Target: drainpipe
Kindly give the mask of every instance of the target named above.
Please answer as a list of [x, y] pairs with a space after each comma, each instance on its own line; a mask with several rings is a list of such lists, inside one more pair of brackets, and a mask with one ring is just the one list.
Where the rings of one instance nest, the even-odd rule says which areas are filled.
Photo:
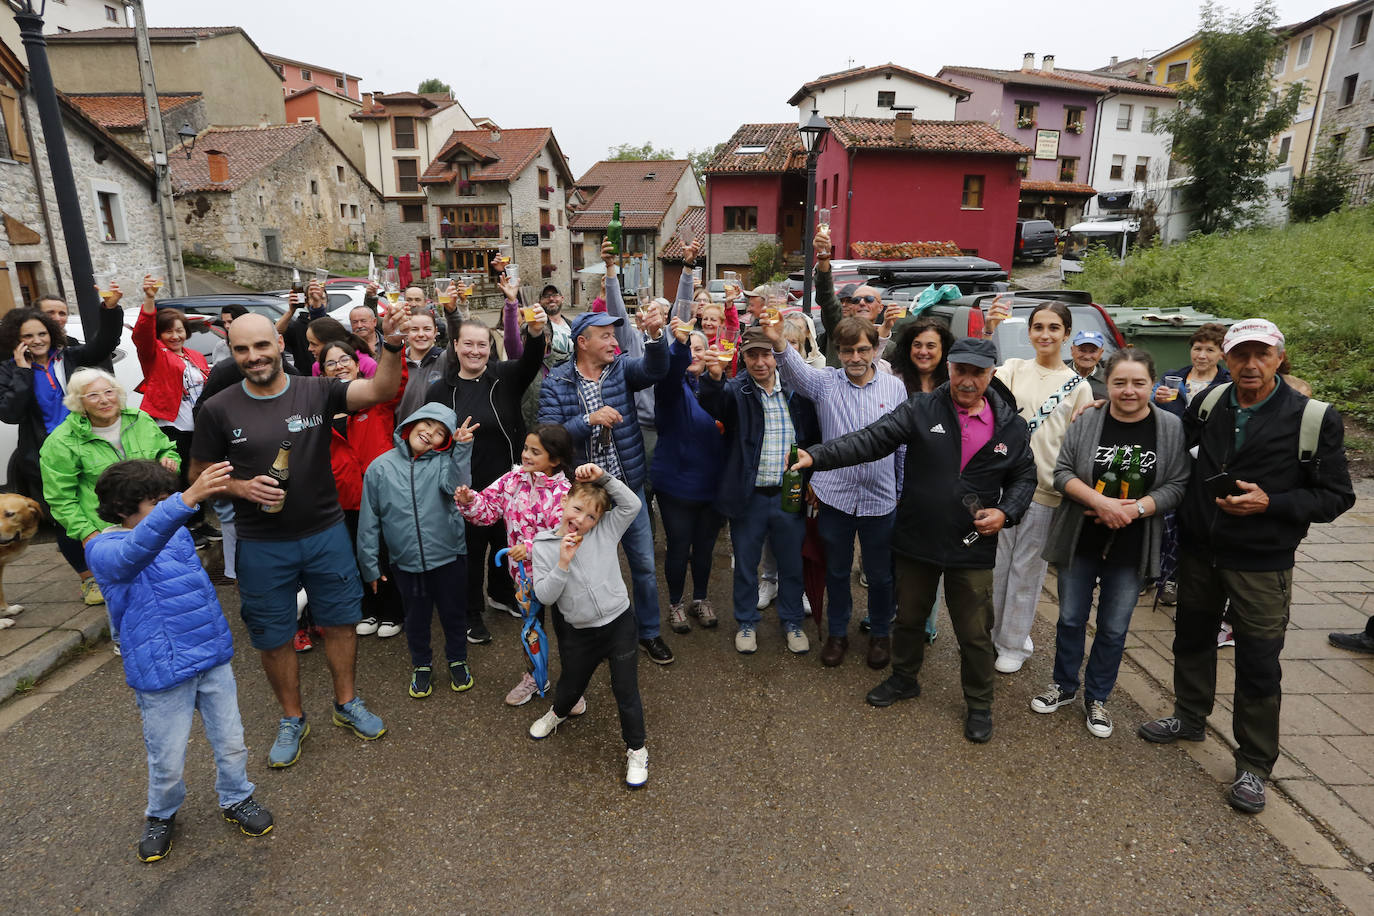
[[[1319, 117], [1323, 96], [1319, 90], [1314, 101], [1313, 113], [1309, 133], [1308, 142], [1304, 150], [1302, 166], [1298, 176], [1305, 175], [1306, 167], [1314, 147], [1319, 125]], [[1317, 85], [1319, 87], [1325, 86], [1329, 64], [1335, 48], [1336, 34], [1333, 28], [1324, 24], [1319, 27], [1327, 30], [1330, 34], [1327, 51], [1324, 59], [1322, 73]]]
[[1088, 174], [1090, 183], [1095, 173], [1095, 169], [1100, 153], [1100, 142], [1105, 106], [1106, 101], [1121, 95], [1114, 90], [1099, 98], [1096, 109], [1095, 130], [1091, 151]]

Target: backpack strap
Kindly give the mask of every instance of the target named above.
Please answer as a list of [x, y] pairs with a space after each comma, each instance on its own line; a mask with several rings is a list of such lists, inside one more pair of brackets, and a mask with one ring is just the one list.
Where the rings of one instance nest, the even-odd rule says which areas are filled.
[[1216, 406], [1219, 401], [1230, 389], [1232, 383], [1226, 382], [1214, 386], [1207, 392], [1200, 406], [1197, 414], [1199, 421], [1205, 423], [1211, 412]]
[[1299, 461], [1304, 463], [1311, 462], [1315, 456], [1319, 440], [1322, 424], [1326, 410], [1329, 405], [1327, 402], [1309, 398], [1305, 405], [1301, 421], [1299, 443]]

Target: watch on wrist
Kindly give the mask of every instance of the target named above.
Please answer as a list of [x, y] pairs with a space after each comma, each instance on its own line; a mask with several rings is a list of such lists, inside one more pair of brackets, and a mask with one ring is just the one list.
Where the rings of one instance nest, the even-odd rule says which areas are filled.
[[1138, 517], [1144, 518], [1146, 513], [1142, 502], [1137, 502]]
[[394, 344], [384, 338], [383, 341], [383, 348], [387, 351], [393, 353], [400, 353], [404, 348], [404, 343], [396, 343]]

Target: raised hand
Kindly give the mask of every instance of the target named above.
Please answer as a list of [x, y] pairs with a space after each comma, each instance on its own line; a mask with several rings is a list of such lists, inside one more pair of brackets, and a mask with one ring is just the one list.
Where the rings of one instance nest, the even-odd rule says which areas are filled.
[[21, 341], [15, 348], [13, 352], [13, 358], [17, 367], [24, 369], [30, 368], [28, 344]]
[[206, 467], [199, 477], [182, 493], [182, 500], [188, 507], [193, 508], [210, 496], [224, 492], [228, 489], [232, 467], [229, 461], [221, 461]]
[[832, 247], [828, 229], [825, 227], [818, 227], [813, 240], [813, 250], [818, 261], [828, 262], [831, 256]]
[[106, 308], [117, 308], [122, 297], [122, 293], [117, 282], [112, 281], [110, 287], [108, 294], [101, 294], [97, 285], [97, 291], [102, 299], [102, 305]]
[[609, 268], [613, 266], [616, 262], [617, 257], [614, 246], [609, 239], [603, 241], [601, 248], [601, 258], [608, 268], [609, 275]]
[[458, 443], [469, 443], [473, 441], [475, 431], [480, 428], [480, 423], [471, 423], [472, 419], [469, 415], [457, 428], [454, 432], [454, 441]]
[[512, 281], [506, 276], [503, 273], [498, 282], [498, 286], [508, 302], [512, 302], [517, 301], [519, 290], [518, 284]]
[[543, 336], [548, 321], [548, 317], [542, 306], [534, 305], [531, 310], [533, 317], [528, 321], [526, 326], [529, 336], [537, 338]]
[[475, 500], [475, 495], [471, 488], [465, 485], [461, 485], [455, 491], [455, 501], [458, 505], [463, 506], [469, 505]]
[[577, 480], [583, 482], [592, 482], [600, 479], [605, 473], [603, 469], [598, 465], [594, 463], [586, 463], [576, 468], [575, 475]]
[[651, 303], [639, 310], [639, 327], [647, 335], [652, 338], [656, 337], [664, 326], [664, 316], [658, 305]]
[[141, 285], [142, 291], [146, 302], [154, 302], [158, 286], [156, 278], [149, 274], [143, 277]]
[[709, 348], [703, 358], [707, 371], [712, 379], [718, 381], [723, 377], [724, 370], [729, 360], [720, 350], [713, 348]]
[[689, 244], [685, 246], [683, 256], [685, 263], [690, 264], [696, 260], [700, 252], [700, 244], [694, 239]]
[[324, 308], [327, 304], [327, 297], [323, 285], [317, 280], [311, 280], [308, 286], [306, 294], [307, 307], [313, 310], [318, 310]]
[[383, 337], [390, 337], [402, 334], [409, 319], [409, 307], [403, 298], [394, 304], [389, 304], [381, 318]]

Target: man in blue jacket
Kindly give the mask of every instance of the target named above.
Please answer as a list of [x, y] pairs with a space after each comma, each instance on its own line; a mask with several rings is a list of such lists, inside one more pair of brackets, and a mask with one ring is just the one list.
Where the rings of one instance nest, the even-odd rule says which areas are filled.
[[653, 305], [640, 311], [640, 328], [648, 337], [642, 358], [617, 353], [616, 329], [625, 319], [604, 313], [585, 312], [572, 323], [573, 358], [549, 371], [540, 391], [538, 422], [562, 424], [573, 438], [581, 463], [595, 463], [630, 487], [641, 501], [641, 510], [621, 542], [631, 569], [634, 608], [639, 630], [639, 643], [654, 663], [671, 664], [675, 657], [660, 635], [661, 620], [651, 523], [644, 492], [648, 464], [633, 393], [650, 388], [667, 374], [669, 361], [663, 315]]

